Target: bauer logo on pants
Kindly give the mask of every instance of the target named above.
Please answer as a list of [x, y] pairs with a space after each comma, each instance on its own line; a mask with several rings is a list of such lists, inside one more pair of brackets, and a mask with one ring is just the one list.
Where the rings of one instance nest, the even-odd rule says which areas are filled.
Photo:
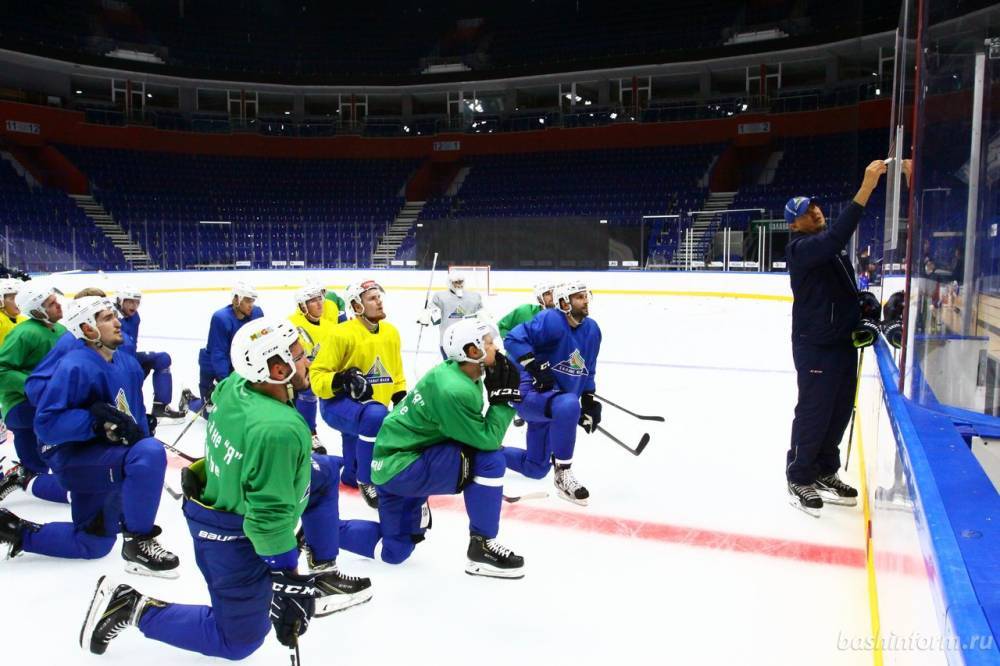
[[578, 349], [574, 349], [569, 358], [551, 366], [554, 371], [573, 376], [585, 376], [589, 375], [584, 358]]

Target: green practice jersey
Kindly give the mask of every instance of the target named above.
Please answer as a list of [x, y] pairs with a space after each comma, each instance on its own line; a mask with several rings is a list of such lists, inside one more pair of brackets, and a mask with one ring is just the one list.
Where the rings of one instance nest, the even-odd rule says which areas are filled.
[[206, 437], [206, 486], [200, 503], [211, 508], [244, 516], [243, 530], [260, 556], [280, 555], [296, 547], [295, 527], [308, 502], [311, 473], [311, 433], [303, 418], [291, 404], [281, 402], [251, 389], [245, 379], [233, 373], [217, 385], [213, 395], [215, 410], [210, 414]]
[[502, 318], [497, 324], [501, 338], [505, 338], [509, 332], [519, 324], [529, 321], [543, 309], [539, 304], [524, 304], [517, 307]]
[[10, 409], [25, 400], [24, 386], [27, 378], [34, 369], [55, 345], [57, 341], [67, 330], [62, 324], [56, 323], [51, 329], [37, 320], [28, 320], [16, 325], [7, 336], [0, 347], [0, 405], [4, 414], [8, 413]]
[[491, 405], [483, 417], [483, 390], [481, 381], [472, 381], [460, 368], [457, 362], [450, 360], [438, 365], [428, 372], [384, 420], [376, 439], [372, 464], [372, 481], [376, 484], [386, 483], [417, 459], [424, 449], [443, 442], [452, 441], [485, 451], [494, 451], [500, 448], [504, 435], [514, 416], [514, 409], [506, 405]]

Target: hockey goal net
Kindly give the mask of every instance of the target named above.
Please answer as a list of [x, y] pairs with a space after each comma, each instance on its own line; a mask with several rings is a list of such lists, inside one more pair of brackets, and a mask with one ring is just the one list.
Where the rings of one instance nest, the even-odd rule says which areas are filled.
[[495, 288], [491, 281], [490, 265], [454, 265], [449, 267], [448, 272], [449, 276], [456, 272], [462, 274], [465, 279], [465, 289], [477, 292], [484, 296], [492, 296], [496, 295]]

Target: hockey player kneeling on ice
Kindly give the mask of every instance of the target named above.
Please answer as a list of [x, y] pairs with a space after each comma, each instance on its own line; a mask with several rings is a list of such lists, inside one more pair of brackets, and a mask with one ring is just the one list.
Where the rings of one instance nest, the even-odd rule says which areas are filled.
[[151, 436], [142, 396], [143, 371], [132, 356], [115, 352], [123, 340], [114, 305], [107, 298], [87, 297], [69, 302], [65, 321], [69, 331], [85, 342], [85, 346], [70, 350], [59, 362], [38, 400], [35, 427], [42, 445], [39, 450], [63, 487], [69, 491], [73, 522], [36, 525], [0, 508], [0, 556], [15, 556], [23, 552], [78, 559], [100, 558], [110, 552], [121, 527], [124, 539], [122, 554], [127, 572], [174, 579], [179, 558], [162, 547], [157, 540], [160, 530], [155, 524], [167, 462], [162, 443]]
[[793, 296], [792, 319], [792, 352], [797, 375], [798, 399], [791, 431], [791, 443], [786, 458], [787, 487], [793, 505], [817, 518], [825, 502], [855, 505], [858, 491], [840, 480], [837, 472], [841, 466], [839, 444], [850, 420], [857, 385], [858, 357], [853, 334], [859, 325], [870, 330], [858, 331], [866, 341], [879, 333], [877, 325], [864, 327], [855, 275], [845, 248], [861, 219], [865, 206], [886, 168], [884, 160], [874, 160], [866, 169], [860, 189], [835, 222], [829, 227], [819, 206], [808, 197], [794, 197], [786, 203], [785, 216], [792, 233], [785, 249]]
[[344, 467], [341, 479], [345, 485], [358, 487], [366, 503], [373, 508], [377, 508], [378, 500], [371, 478], [370, 468], [375, 438], [390, 407], [400, 402], [406, 394], [406, 383], [402, 364], [400, 336], [395, 326], [385, 320], [382, 287], [373, 280], [365, 280], [348, 285], [346, 296], [354, 318], [333, 328], [322, 344], [311, 371], [314, 393], [321, 399], [320, 410], [324, 421], [342, 434]]
[[255, 305], [259, 293], [251, 286], [239, 281], [232, 290], [230, 304], [216, 311], [212, 316], [206, 346], [199, 351], [199, 385], [200, 397], [196, 398], [187, 392], [181, 397], [181, 406], [199, 413], [206, 402], [211, 405], [211, 397], [215, 384], [228, 377], [233, 370], [230, 360], [230, 346], [236, 332], [247, 323], [264, 316], [262, 309]]
[[[497, 542], [505, 465], [500, 445], [515, 413], [510, 404], [521, 400], [517, 370], [495, 347], [494, 340], [498, 334], [494, 327], [473, 319], [459, 322], [450, 328], [444, 340], [448, 360], [430, 370], [385, 421], [376, 441], [371, 475], [378, 488], [382, 538], [381, 559], [391, 564], [407, 560], [430, 526], [429, 495], [463, 494], [470, 527], [467, 569], [468, 574], [507, 578], [523, 578], [524, 559]], [[483, 388], [484, 384], [490, 406], [483, 417]]]
[[123, 287], [118, 290], [116, 296], [116, 304], [121, 314], [121, 324], [127, 343], [122, 349], [134, 355], [142, 368], [145, 375], [153, 374], [153, 405], [152, 416], [159, 418], [176, 419], [185, 417], [186, 409], [175, 410], [169, 406], [173, 397], [173, 384], [171, 370], [171, 358], [167, 352], [141, 352], [137, 349], [141, 319], [138, 311], [142, 296], [141, 291], [133, 287]]
[[571, 468], [576, 442], [577, 425], [590, 435], [601, 421], [601, 404], [594, 399], [596, 362], [601, 342], [601, 330], [589, 316], [590, 293], [586, 284], [577, 280], [556, 286], [553, 296], [557, 308], [543, 311], [529, 321], [514, 328], [505, 339], [506, 350], [522, 367], [521, 391], [525, 398], [517, 408], [519, 416], [527, 422], [526, 449], [506, 447], [504, 451], [508, 467], [530, 478], [544, 479], [553, 463], [555, 467], [554, 483], [560, 497], [583, 506], [588, 503], [589, 491], [577, 481]]
[[535, 285], [533, 289], [536, 303], [526, 303], [517, 307], [498, 321], [497, 325], [501, 338], [506, 339], [509, 332], [519, 325], [529, 321], [542, 311], [554, 308], [553, 291], [558, 285], [553, 282], [543, 282]]
[[0, 405], [6, 425], [14, 433], [14, 447], [19, 464], [0, 477], [0, 501], [18, 489], [29, 490], [37, 498], [53, 502], [67, 503], [67, 492], [50, 472], [49, 466], [38, 452], [38, 444], [34, 426], [35, 408], [26, 398], [25, 383], [28, 377], [43, 361], [67, 329], [59, 322], [63, 314], [58, 290], [36, 282], [20, 283], [16, 297], [16, 308], [31, 317], [15, 325], [6, 336], [0, 349]]
[[[309, 387], [308, 362], [295, 329], [285, 320], [261, 319], [235, 333], [231, 356], [235, 372], [218, 384], [206, 434], [206, 458], [183, 471], [184, 512], [194, 544], [196, 561], [209, 589], [212, 606], [167, 603], [147, 597], [129, 586], [100, 578], [80, 635], [81, 648], [102, 655], [111, 641], [127, 626], [136, 626], [148, 638], [202, 654], [231, 659], [244, 659], [261, 646], [273, 624], [279, 642], [292, 647], [313, 616], [323, 616], [369, 600], [373, 594], [369, 579], [341, 575], [335, 564], [342, 538], [345, 549], [358, 524], [367, 534], [378, 530], [376, 522], [338, 520], [338, 457], [311, 454], [311, 438], [306, 424], [291, 403], [293, 391]], [[295, 530], [300, 517], [309, 551], [309, 574], [297, 573], [299, 554]]]
[[465, 275], [457, 270], [448, 273], [448, 291], [435, 293], [431, 300], [432, 306], [423, 311], [416, 321], [422, 326], [439, 325], [441, 343], [440, 350], [443, 360], [448, 358], [443, 345], [447, 330], [458, 321], [479, 313], [482, 308], [482, 299], [480, 294], [465, 290]]
[[[316, 284], [307, 284], [295, 292], [296, 311], [287, 317], [299, 334], [299, 339], [304, 351], [310, 359], [314, 359], [322, 347], [323, 341], [338, 324], [337, 318], [330, 319], [326, 316], [327, 310], [336, 308], [334, 302], [324, 299], [324, 289]], [[318, 403], [318, 399], [310, 386], [296, 392], [295, 401], [296, 408], [305, 420], [311, 432], [314, 452], [326, 453], [326, 449], [322, 445], [316, 430]]]

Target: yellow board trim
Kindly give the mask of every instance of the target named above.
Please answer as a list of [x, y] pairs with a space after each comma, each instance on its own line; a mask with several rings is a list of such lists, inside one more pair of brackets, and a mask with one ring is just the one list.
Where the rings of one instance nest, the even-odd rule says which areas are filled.
[[880, 631], [880, 619], [878, 601], [878, 594], [871, 536], [871, 510], [867, 485], [867, 472], [862, 434], [861, 418], [859, 414], [855, 420], [855, 433], [857, 440], [858, 453], [860, 468], [860, 479], [861, 493], [863, 500], [863, 511], [866, 553], [866, 572], [868, 600], [873, 641], [873, 661], [876, 666], [883, 666], [883, 658]]

